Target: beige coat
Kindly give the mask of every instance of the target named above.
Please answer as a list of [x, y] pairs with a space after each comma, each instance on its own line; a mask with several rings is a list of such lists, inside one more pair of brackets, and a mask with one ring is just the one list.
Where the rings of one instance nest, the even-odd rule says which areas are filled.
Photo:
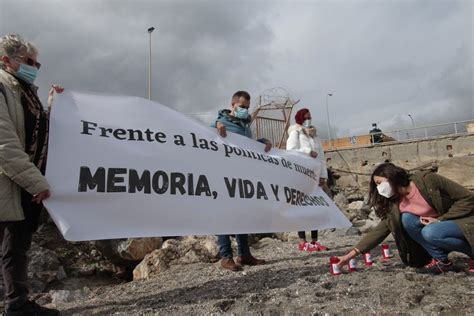
[[37, 167], [31, 162], [32, 160], [25, 151], [25, 138], [24, 113], [21, 101], [21, 88], [19, 82], [11, 75], [7, 72], [0, 69], [0, 222], [11, 221], [17, 221], [25, 219], [21, 203], [21, 187], [33, 195], [50, 188], [45, 178]]

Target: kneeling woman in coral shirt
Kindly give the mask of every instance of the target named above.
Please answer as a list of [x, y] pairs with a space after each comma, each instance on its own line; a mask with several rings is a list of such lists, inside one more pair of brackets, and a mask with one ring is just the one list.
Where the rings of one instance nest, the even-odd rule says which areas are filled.
[[453, 251], [465, 253], [470, 257], [470, 271], [473, 272], [474, 242], [474, 194], [462, 186], [431, 171], [420, 172], [410, 176], [407, 171], [390, 163], [380, 164], [374, 171], [370, 179], [369, 202], [375, 209], [377, 216], [381, 218], [380, 224], [369, 232], [349, 253], [339, 258], [342, 266], [358, 254], [369, 251], [383, 241], [391, 232], [394, 236], [401, 259], [407, 265], [418, 267], [417, 272], [422, 273], [438, 274], [453, 270], [453, 264], [448, 258], [448, 254]]

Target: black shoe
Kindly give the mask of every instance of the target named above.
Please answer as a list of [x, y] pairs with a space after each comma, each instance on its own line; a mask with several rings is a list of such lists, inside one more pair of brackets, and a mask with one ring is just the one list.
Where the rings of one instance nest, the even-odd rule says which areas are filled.
[[455, 270], [454, 269], [454, 267], [451, 261], [442, 262], [442, 261], [436, 259], [432, 259], [432, 261], [423, 267], [416, 269], [417, 274], [418, 273], [425, 274], [432, 274], [436, 275]]
[[4, 315], [7, 316], [59, 316], [60, 314], [59, 310], [43, 307], [34, 302], [30, 301], [28, 301], [18, 309], [7, 309]]

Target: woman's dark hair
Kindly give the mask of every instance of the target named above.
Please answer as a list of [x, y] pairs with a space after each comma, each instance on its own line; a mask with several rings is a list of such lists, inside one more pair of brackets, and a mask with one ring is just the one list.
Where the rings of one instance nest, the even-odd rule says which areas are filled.
[[[399, 198], [398, 190], [402, 187], [408, 187], [410, 183], [410, 178], [408, 173], [406, 170], [391, 163], [383, 163], [376, 167], [372, 174], [370, 179], [369, 192], [369, 205], [375, 208], [376, 215], [382, 219], [386, 217], [389, 211], [389, 202], [392, 201], [396, 202]], [[377, 189], [377, 185], [374, 180], [374, 176], [378, 176], [382, 177], [387, 178], [389, 183], [392, 188], [394, 195], [389, 199], [384, 197], [379, 194]]]
[[307, 108], [303, 108], [298, 111], [295, 116], [295, 122], [300, 125], [302, 125], [305, 120], [304, 116], [305, 116], [306, 113], [310, 112]]

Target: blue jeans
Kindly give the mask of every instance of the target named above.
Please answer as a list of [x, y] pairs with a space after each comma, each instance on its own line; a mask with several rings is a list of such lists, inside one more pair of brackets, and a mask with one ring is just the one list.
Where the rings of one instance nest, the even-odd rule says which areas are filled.
[[472, 258], [473, 255], [471, 247], [458, 225], [453, 221], [443, 221], [427, 225], [423, 225], [420, 221], [420, 217], [410, 213], [401, 213], [401, 219], [403, 227], [410, 237], [420, 245], [434, 258], [443, 261], [448, 259], [449, 252], [454, 251], [465, 253]]
[[[219, 250], [221, 258], [225, 258], [229, 259], [233, 258], [233, 254], [231, 244], [230, 235], [218, 235], [217, 243], [219, 247]], [[238, 234], [235, 235], [237, 243], [238, 249], [238, 256], [245, 256], [250, 255], [250, 250], [248, 244], [248, 234]]]

